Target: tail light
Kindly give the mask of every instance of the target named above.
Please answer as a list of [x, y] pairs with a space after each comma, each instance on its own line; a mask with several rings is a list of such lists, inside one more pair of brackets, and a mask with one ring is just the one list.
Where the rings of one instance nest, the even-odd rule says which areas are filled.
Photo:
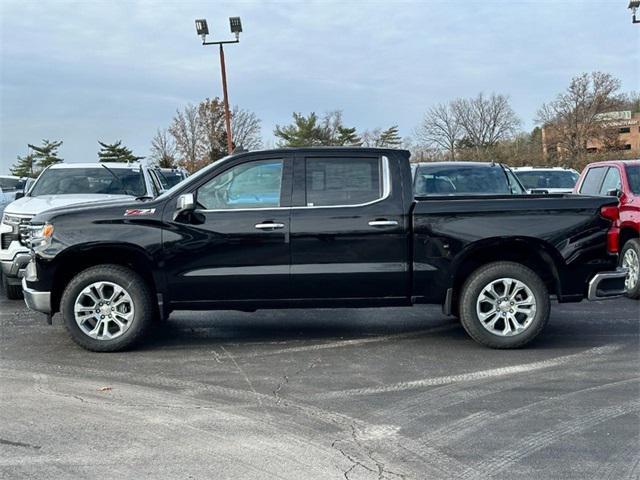
[[616, 254], [619, 253], [620, 248], [620, 230], [618, 226], [619, 214], [619, 209], [617, 205], [612, 206], [607, 206], [601, 207], [600, 214], [603, 218], [609, 219], [612, 223], [607, 233], [607, 251], [612, 254]]

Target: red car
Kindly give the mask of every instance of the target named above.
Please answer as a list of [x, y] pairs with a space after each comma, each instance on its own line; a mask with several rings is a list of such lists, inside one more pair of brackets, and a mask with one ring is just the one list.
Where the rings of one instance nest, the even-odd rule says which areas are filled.
[[621, 247], [620, 265], [629, 270], [626, 282], [629, 297], [636, 299], [640, 298], [640, 159], [621, 161], [608, 161], [589, 164], [583, 171], [574, 189], [574, 193], [589, 195], [618, 195], [620, 202], [619, 214], [620, 242]]

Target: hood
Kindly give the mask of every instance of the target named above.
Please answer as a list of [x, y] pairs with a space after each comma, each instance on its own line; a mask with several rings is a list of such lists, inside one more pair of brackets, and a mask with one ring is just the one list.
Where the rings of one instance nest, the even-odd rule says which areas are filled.
[[5, 213], [9, 214], [24, 215], [35, 215], [51, 209], [73, 205], [104, 203], [110, 203], [115, 201], [130, 200], [133, 196], [124, 195], [88, 194], [62, 194], [60, 195], [45, 195], [33, 197], [29, 196], [18, 199], [6, 206]]

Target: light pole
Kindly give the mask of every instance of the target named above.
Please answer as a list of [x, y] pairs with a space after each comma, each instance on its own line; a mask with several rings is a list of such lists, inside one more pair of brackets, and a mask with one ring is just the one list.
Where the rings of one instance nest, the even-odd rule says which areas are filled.
[[632, 23], [635, 24], [640, 23], [640, 20], [636, 20], [636, 12], [639, 7], [640, 9], [640, 0], [631, 0], [628, 7], [632, 12]]
[[206, 37], [209, 33], [208, 27], [206, 19], [199, 19], [195, 20], [197, 34], [202, 37], [202, 45], [219, 45], [220, 60], [223, 92], [223, 98], [225, 114], [225, 121], [227, 136], [227, 147], [229, 155], [234, 151], [231, 124], [231, 118], [229, 106], [227, 87], [225, 62], [224, 55], [223, 44], [239, 43], [239, 35], [242, 31], [242, 27], [240, 17], [230, 17], [229, 20], [231, 33], [235, 34], [235, 40], [231, 40], [211, 42], [206, 42]]

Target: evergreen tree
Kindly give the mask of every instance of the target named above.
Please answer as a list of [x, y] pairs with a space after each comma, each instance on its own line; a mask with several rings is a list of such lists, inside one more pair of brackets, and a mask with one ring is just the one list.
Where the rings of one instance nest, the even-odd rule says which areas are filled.
[[381, 132], [376, 142], [378, 147], [389, 147], [393, 148], [398, 147], [402, 144], [402, 139], [398, 132], [398, 127], [399, 126], [395, 125]]
[[102, 162], [134, 162], [142, 159], [145, 157], [135, 156], [130, 149], [122, 145], [122, 141], [120, 140], [112, 144], [109, 144], [98, 141], [101, 148], [98, 153], [99, 161]]
[[323, 146], [361, 145], [362, 141], [356, 132], [356, 128], [345, 127], [342, 122], [342, 115], [340, 110], [331, 112], [327, 112], [323, 117], [321, 121], [313, 111], [306, 117], [299, 113], [293, 113], [293, 123], [283, 127], [277, 125], [273, 135], [281, 139], [278, 143], [282, 146], [291, 147], [314, 146], [322, 145]]
[[280, 139], [279, 143], [281, 146], [294, 147], [315, 146], [324, 144], [323, 128], [318, 123], [318, 116], [312, 111], [307, 118], [299, 113], [293, 112], [293, 124], [281, 127], [277, 124], [273, 134]]
[[337, 130], [337, 135], [335, 139], [334, 145], [359, 146], [363, 143], [361, 139], [356, 132], [356, 128], [354, 127], [350, 128], [341, 126], [339, 126]]
[[62, 158], [58, 157], [58, 148], [62, 145], [63, 141], [51, 141], [44, 139], [41, 146], [37, 146], [29, 144], [28, 146], [34, 151], [33, 157], [39, 169], [41, 170], [51, 165], [62, 162]]
[[17, 161], [10, 169], [12, 175], [20, 177], [31, 177], [35, 178], [37, 176], [35, 156], [32, 154], [28, 154], [23, 157], [18, 156]]

